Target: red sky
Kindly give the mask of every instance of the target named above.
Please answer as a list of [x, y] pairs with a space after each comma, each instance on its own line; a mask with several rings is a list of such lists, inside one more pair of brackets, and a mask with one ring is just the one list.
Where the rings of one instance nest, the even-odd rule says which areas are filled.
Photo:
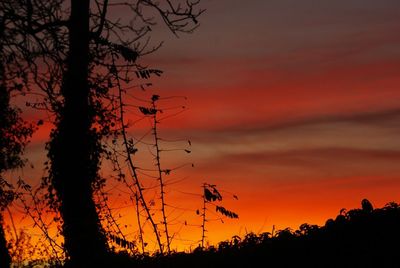
[[369, 198], [377, 207], [393, 200], [399, 201], [400, 119], [400, 38], [397, 34], [400, 29], [400, 3], [396, 1], [279, 1], [206, 1], [208, 12], [203, 16], [202, 26], [195, 34], [167, 42], [163, 50], [153, 56], [154, 64], [166, 71], [164, 78], [156, 83], [159, 94], [187, 95], [189, 111], [165, 126], [169, 131], [190, 137], [194, 143], [193, 156], [196, 168], [192, 173], [193, 181], [212, 180], [223, 188], [240, 195], [241, 199], [232, 205], [241, 216], [237, 224], [233, 221], [215, 228], [223, 231], [243, 229], [258, 231], [263, 225], [265, 230], [271, 230], [272, 225], [297, 227], [304, 222], [323, 224], [326, 219], [337, 215], [340, 209], [358, 207], [362, 198]]
[[[178, 192], [201, 192], [200, 185], [205, 181], [217, 184], [220, 188], [239, 195], [239, 201], [233, 201], [228, 193], [226, 206], [239, 213], [240, 219], [210, 224], [209, 239], [213, 242], [251, 231], [270, 231], [274, 224], [278, 229], [289, 226], [295, 228], [304, 222], [322, 224], [330, 217], [335, 217], [341, 208], [359, 207], [361, 199], [368, 198], [375, 206], [381, 206], [390, 201], [399, 201], [400, 179], [400, 35], [400, 2], [396, 0], [302, 1], [277, 0], [269, 1], [209, 0], [202, 2], [207, 11], [201, 19], [201, 26], [194, 34], [182, 36], [178, 39], [161, 32], [156, 39], [165, 40], [165, 46], [142, 62], [165, 71], [164, 77], [153, 81], [154, 87], [148, 94], [156, 93], [162, 96], [185, 95], [187, 100], [177, 99], [175, 104], [189, 107], [186, 112], [161, 124], [161, 135], [192, 140], [191, 155], [173, 154], [167, 161], [175, 164], [193, 162], [196, 167], [181, 170], [178, 175], [187, 179], [171, 187], [167, 198], [176, 206], [195, 209], [201, 205], [201, 200]], [[37, 156], [43, 153], [43, 146], [38, 139], [45, 134], [38, 134], [28, 153], [39, 164], [42, 158]], [[200, 239], [200, 230], [184, 227], [180, 234], [190, 240]], [[178, 221], [188, 221], [198, 224], [194, 211], [185, 211]], [[132, 216], [133, 207], [123, 212]], [[183, 242], [177, 242], [176, 247], [182, 247]]]

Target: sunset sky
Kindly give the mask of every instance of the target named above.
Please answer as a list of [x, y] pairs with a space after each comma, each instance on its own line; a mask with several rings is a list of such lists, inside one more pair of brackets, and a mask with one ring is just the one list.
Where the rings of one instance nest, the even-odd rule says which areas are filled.
[[[189, 209], [179, 218], [198, 225], [193, 210], [201, 207], [201, 199], [181, 193], [201, 193], [201, 183], [206, 182], [217, 184], [220, 189], [226, 190], [226, 206], [239, 214], [239, 220], [227, 220], [223, 223], [211, 221], [208, 235], [211, 242], [227, 239], [236, 234], [243, 235], [251, 231], [258, 232], [271, 231], [273, 224], [278, 229], [288, 227], [296, 228], [303, 222], [322, 225], [328, 218], [336, 216], [341, 209], [359, 207], [362, 199], [366, 198], [379, 207], [390, 201], [400, 202], [400, 0], [350, 0], [346, 1], [286, 0], [202, 0], [202, 7], [208, 10], [200, 19], [201, 26], [192, 34], [176, 38], [166, 31], [154, 37], [154, 41], [165, 40], [164, 45], [159, 51], [144, 59], [144, 63], [166, 71], [162, 77], [153, 81], [154, 87], [148, 92], [165, 96], [185, 95], [188, 100], [176, 99], [176, 105], [184, 105], [188, 108], [186, 112], [163, 122], [160, 127], [161, 135], [192, 140], [192, 153], [169, 161], [179, 163], [194, 162], [195, 168], [183, 168], [179, 175], [187, 179], [172, 185], [169, 192], [170, 204]], [[45, 130], [39, 130], [29, 148], [27, 156], [37, 165], [43, 162]], [[188, 240], [194, 241], [201, 236], [198, 229], [187, 230]], [[134, 215], [133, 207], [123, 213]], [[231, 192], [238, 195], [240, 200], [233, 200]]]
[[399, 201], [400, 173], [400, 34], [400, 1], [319, 1], [303, 0], [245, 1], [204, 1], [207, 11], [201, 20], [202, 26], [192, 35], [167, 41], [165, 47], [154, 55], [154, 63], [167, 72], [159, 84], [159, 93], [187, 95], [189, 111], [182, 116], [173, 131], [189, 137], [194, 143], [193, 157], [197, 167], [192, 173], [193, 181], [212, 180], [223, 188], [239, 195], [240, 201], [232, 204], [241, 217], [237, 223], [230, 221], [219, 228], [227, 229], [270, 230], [272, 225], [297, 227], [304, 222], [323, 224], [325, 220], [336, 215], [341, 208], [359, 207], [361, 199], [368, 198], [377, 207], [393, 200]]

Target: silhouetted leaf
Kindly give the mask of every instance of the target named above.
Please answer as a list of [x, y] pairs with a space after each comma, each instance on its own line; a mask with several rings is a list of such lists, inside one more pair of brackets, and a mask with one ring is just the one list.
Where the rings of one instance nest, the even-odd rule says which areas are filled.
[[152, 115], [156, 114], [157, 110], [153, 108], [139, 107], [139, 110], [145, 115]]
[[138, 150], [139, 149], [132, 147], [134, 146], [128, 146], [128, 153], [131, 154], [135, 154]]
[[157, 76], [162, 76], [160, 75], [164, 72], [163, 71], [155, 69], [141, 69], [143, 70], [135, 71], [137, 78], [148, 79], [150, 78], [152, 74], [155, 74]]
[[232, 218], [238, 218], [238, 215], [237, 214], [233, 212], [228, 210], [221, 206], [216, 206], [216, 211], [227, 217]]
[[210, 201], [215, 201], [216, 199], [216, 198], [209, 189], [205, 188], [204, 191], [204, 197], [206, 200], [212, 202]]
[[115, 47], [125, 60], [129, 62], [135, 62], [138, 56], [138, 53], [129, 47], [128, 46], [120, 45], [115, 45]]
[[217, 187], [213, 186], [212, 185], [213, 193], [216, 197], [217, 200], [221, 201], [222, 200], [222, 196], [216, 188]]

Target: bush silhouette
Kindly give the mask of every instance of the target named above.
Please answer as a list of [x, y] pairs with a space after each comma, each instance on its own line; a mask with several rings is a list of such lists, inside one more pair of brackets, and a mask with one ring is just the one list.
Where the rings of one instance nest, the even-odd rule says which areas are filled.
[[298, 230], [293, 231], [289, 228], [278, 231], [275, 236], [270, 233], [255, 234], [250, 232], [243, 238], [235, 236], [229, 241], [223, 241], [216, 247], [211, 247], [201, 250], [196, 250], [191, 253], [175, 253], [169, 256], [154, 258], [149, 257], [141, 263], [146, 267], [252, 267], [316, 267], [320, 268], [331, 267], [400, 267], [400, 262], [398, 255], [400, 236], [400, 206], [392, 201], [382, 208], [374, 209], [370, 202], [364, 198], [361, 204], [362, 208], [347, 211], [343, 210], [336, 218], [327, 220], [324, 226], [302, 224]]

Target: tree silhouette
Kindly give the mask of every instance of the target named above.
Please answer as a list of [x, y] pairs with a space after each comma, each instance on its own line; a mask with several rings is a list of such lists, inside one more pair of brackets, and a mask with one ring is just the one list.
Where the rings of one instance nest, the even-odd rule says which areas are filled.
[[94, 117], [90, 105], [90, 90], [88, 78], [89, 74], [89, 50], [90, 32], [89, 25], [90, 13], [89, 9], [90, 5], [90, 0], [71, 0], [71, 12], [69, 20], [69, 48], [61, 91], [64, 101], [56, 123], [56, 129], [52, 133], [52, 139], [50, 143], [49, 157], [51, 161], [51, 175], [52, 183], [60, 203], [59, 210], [64, 221], [63, 230], [65, 245], [73, 266], [84, 267], [95, 263], [107, 254], [106, 238], [100, 224], [92, 194], [92, 187], [96, 179], [99, 162], [100, 147], [97, 135], [93, 129]]
[[[12, 185], [7, 182], [2, 176], [5, 171], [23, 166], [24, 162], [21, 157], [28, 138], [31, 136], [33, 129], [20, 118], [20, 111], [10, 105], [10, 90], [7, 86], [7, 82], [4, 65], [5, 61], [4, 57], [3, 48], [4, 28], [0, 26], [0, 267], [9, 267], [11, 263], [11, 258], [7, 248], [7, 240], [6, 242], [3, 226], [3, 212], [13, 200], [15, 196]], [[2, 17], [0, 17], [0, 25], [3, 25], [4, 21]]]
[[[36, 103], [27, 102], [27, 105], [52, 112], [55, 116], [55, 128], [51, 134], [51, 140], [48, 145], [48, 156], [51, 161], [49, 178], [45, 180], [49, 188], [50, 204], [60, 212], [63, 222], [62, 230], [65, 241], [64, 245], [72, 266], [77, 267], [85, 267], [102, 262], [100, 256], [106, 256], [108, 251], [105, 234], [102, 229], [93, 196], [93, 191], [105, 184], [98, 174], [102, 152], [101, 139], [120, 130], [114, 128], [116, 106], [108, 105], [116, 100], [111, 91], [120, 79], [128, 84], [134, 79], [128, 76], [133, 71], [143, 75], [151, 72], [137, 64], [138, 58], [154, 51], [161, 45], [150, 46], [150, 34], [154, 26], [160, 21], [166, 24], [169, 30], [176, 35], [180, 32], [190, 32], [197, 27], [197, 18], [203, 11], [196, 8], [200, 1], [165, 1], [140, 0], [123, 2], [103, 0], [82, 0], [18, 1], [6, 0], [1, 2], [2, 18], [2, 28], [5, 32], [6, 61], [11, 58], [14, 62], [7, 70], [10, 75], [8, 79], [14, 81], [17, 87], [28, 93], [35, 88], [40, 88], [43, 99]], [[113, 19], [111, 8], [119, 9], [124, 8], [131, 11], [132, 21]]]

